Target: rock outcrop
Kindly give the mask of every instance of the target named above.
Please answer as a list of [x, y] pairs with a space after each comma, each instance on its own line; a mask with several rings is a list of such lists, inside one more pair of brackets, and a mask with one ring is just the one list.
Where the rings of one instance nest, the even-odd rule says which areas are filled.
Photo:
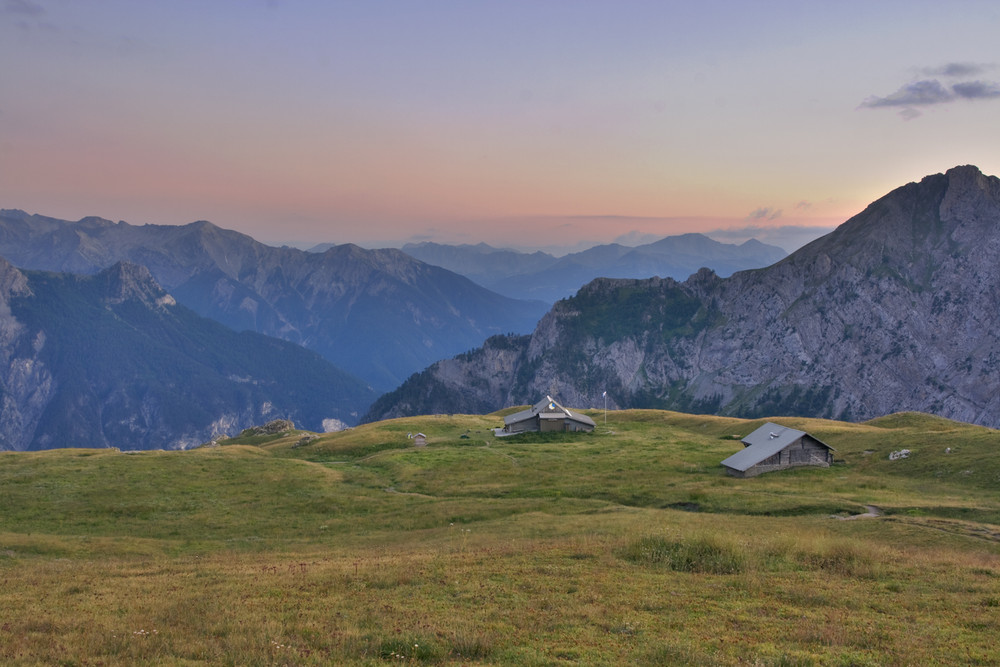
[[11, 311], [11, 299], [30, 297], [31, 293], [26, 276], [4, 259], [0, 257], [0, 451], [24, 449], [30, 441], [46, 407], [54, 394], [55, 384], [51, 371], [39, 355], [46, 343], [45, 331], [32, 332], [18, 321]]

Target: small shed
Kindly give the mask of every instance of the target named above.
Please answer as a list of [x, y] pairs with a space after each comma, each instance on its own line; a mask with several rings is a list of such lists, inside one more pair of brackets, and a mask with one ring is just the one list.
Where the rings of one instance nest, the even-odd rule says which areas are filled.
[[426, 446], [426, 435], [422, 433], [418, 433], [413, 436], [414, 446], [419, 447]]
[[530, 408], [504, 417], [504, 428], [496, 430], [496, 435], [502, 436], [535, 431], [549, 432], [562, 431], [593, 431], [596, 425], [594, 421], [587, 416], [568, 409], [559, 404], [550, 396], [546, 396], [544, 400], [540, 401]]
[[729, 474], [738, 477], [751, 477], [767, 472], [801, 466], [813, 466], [828, 467], [833, 461], [833, 448], [805, 432], [768, 422], [742, 439], [744, 449], [727, 458], [721, 462]]

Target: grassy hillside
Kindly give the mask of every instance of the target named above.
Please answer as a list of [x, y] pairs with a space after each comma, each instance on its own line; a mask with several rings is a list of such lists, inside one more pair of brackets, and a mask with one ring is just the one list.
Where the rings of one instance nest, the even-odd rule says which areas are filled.
[[[421, 417], [387, 421], [310, 439], [300, 432], [235, 439], [221, 447], [182, 452], [53, 451], [0, 454], [0, 662], [7, 664], [523, 664], [750, 664], [771, 665], [996, 664], [1000, 658], [995, 638], [1000, 626], [1000, 432], [915, 414], [895, 415], [864, 424], [785, 418], [779, 423], [807, 430], [836, 449], [836, 465], [827, 469], [800, 469], [743, 480], [727, 477], [718, 462], [741, 447], [737, 440], [764, 422], [654, 411], [589, 414], [599, 423], [596, 433], [494, 439], [501, 415]], [[427, 433], [428, 447], [414, 448], [408, 433]], [[884, 514], [844, 521], [870, 506]], [[910, 457], [890, 462], [888, 453], [905, 448]]]

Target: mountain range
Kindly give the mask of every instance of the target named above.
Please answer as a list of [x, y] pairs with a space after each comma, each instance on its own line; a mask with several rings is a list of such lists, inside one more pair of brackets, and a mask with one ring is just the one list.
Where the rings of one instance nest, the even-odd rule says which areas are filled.
[[538, 299], [550, 304], [575, 294], [580, 287], [598, 277], [625, 278], [669, 277], [682, 280], [704, 267], [710, 267], [719, 275], [725, 277], [737, 271], [768, 266], [787, 256], [784, 250], [752, 239], [739, 245], [716, 242], [703, 234], [691, 233], [666, 237], [653, 243], [632, 247], [615, 243], [596, 246], [587, 250], [558, 257], [543, 252], [523, 253], [508, 249], [498, 249], [486, 244], [452, 246], [428, 242], [404, 245], [402, 250], [416, 259], [445, 268], [465, 276], [495, 292], [516, 298]]
[[146, 267], [121, 262], [91, 276], [19, 270], [0, 258], [0, 451], [68, 447], [145, 449], [188, 447], [277, 417], [288, 418], [305, 428], [322, 432], [328, 424], [354, 423], [375, 396], [366, 384], [334, 367], [317, 354], [295, 344], [251, 332], [238, 333], [179, 304], [155, 282]]
[[530, 335], [494, 336], [479, 349], [436, 363], [375, 403], [365, 420], [412, 414], [487, 412], [550, 395], [569, 405], [601, 407], [605, 391], [609, 407], [651, 407], [749, 417], [784, 414], [861, 420], [905, 410], [929, 412], [960, 421], [1000, 427], [1000, 179], [964, 165], [894, 190], [830, 233], [769, 267], [738, 272], [725, 279], [706, 269], [681, 282], [669, 278], [593, 280], [571, 298], [558, 301]]
[[381, 391], [395, 387], [406, 377], [441, 358], [475, 347], [491, 334], [530, 331], [548, 308], [542, 303], [508, 298], [481, 287], [461, 275], [416, 260], [398, 250], [366, 250], [351, 244], [334, 246], [321, 253], [267, 246], [245, 235], [203, 221], [180, 226], [158, 225], [138, 226], [92, 217], [73, 222], [12, 210], [0, 210], [0, 255], [20, 268], [90, 275], [125, 260], [147, 267], [155, 280], [182, 304], [233, 329], [255, 331], [303, 345]]

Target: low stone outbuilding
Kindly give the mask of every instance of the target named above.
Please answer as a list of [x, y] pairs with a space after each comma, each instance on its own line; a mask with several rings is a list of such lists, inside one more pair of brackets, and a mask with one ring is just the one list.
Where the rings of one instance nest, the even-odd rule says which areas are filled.
[[767, 472], [801, 466], [813, 466], [828, 467], [833, 461], [833, 448], [805, 432], [768, 422], [741, 440], [745, 448], [721, 462], [729, 474], [738, 477], [751, 477]]
[[596, 425], [592, 419], [585, 415], [570, 410], [560, 405], [551, 396], [547, 396], [529, 409], [515, 413], [504, 418], [504, 427], [495, 431], [496, 435], [503, 436], [526, 432], [593, 431]]

